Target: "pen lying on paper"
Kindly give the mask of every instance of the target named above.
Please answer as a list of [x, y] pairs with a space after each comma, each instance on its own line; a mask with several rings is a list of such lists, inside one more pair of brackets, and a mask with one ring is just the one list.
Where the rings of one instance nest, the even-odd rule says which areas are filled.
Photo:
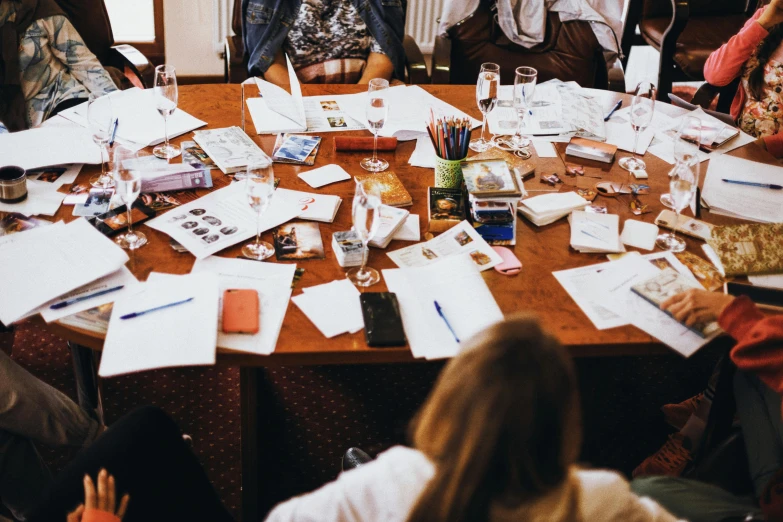
[[438, 314], [443, 320], [447, 327], [454, 337], [454, 338], [457, 343], [461, 343], [453, 328], [444, 314], [438, 302], [434, 300], [434, 305]]
[[54, 310], [64, 308], [73, 304], [96, 297], [104, 295], [124, 288], [124, 285], [120, 285], [115, 287], [103, 290], [90, 294], [77, 297], [56, 303], [49, 307]]
[[118, 125], [118, 118], [115, 118], [112, 127], [111, 136], [108, 145], [112, 147], [115, 141], [116, 133]]
[[146, 314], [168, 308], [187, 303], [193, 300], [195, 298], [191, 297], [184, 300], [163, 305], [150, 309], [138, 312], [135, 312], [121, 316], [120, 319], [123, 320], [135, 318]]
[[723, 182], [742, 185], [751, 186], [770, 189], [775, 190], [779, 190], [783, 189], [783, 186], [775, 184], [768, 184], [752, 182], [737, 180], [726, 179], [722, 179]]
[[609, 112], [607, 116], [605, 116], [604, 121], [608, 121], [612, 116], [622, 105], [622, 100], [619, 100], [611, 111]]

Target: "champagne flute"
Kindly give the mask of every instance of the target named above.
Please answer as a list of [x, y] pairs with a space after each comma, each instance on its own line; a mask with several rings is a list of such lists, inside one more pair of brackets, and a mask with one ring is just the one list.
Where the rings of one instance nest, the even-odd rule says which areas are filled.
[[517, 127], [516, 132], [510, 141], [516, 148], [525, 148], [529, 147], [531, 143], [530, 139], [522, 135], [522, 131], [525, 114], [529, 111], [534, 94], [537, 81], [537, 70], [531, 67], [518, 67], [515, 71], [515, 75], [513, 97], [513, 105], [517, 112]]
[[346, 272], [346, 276], [355, 286], [367, 287], [379, 282], [380, 276], [377, 270], [366, 266], [369, 251], [368, 244], [377, 232], [381, 220], [380, 211], [381, 201], [379, 189], [375, 183], [365, 181], [356, 183], [356, 187], [352, 210], [353, 229], [362, 243], [363, 252], [362, 263], [360, 267], [351, 269]]
[[132, 228], [132, 205], [139, 196], [141, 189], [141, 173], [133, 163], [138, 157], [137, 153], [123, 147], [119, 147], [115, 150], [114, 159], [114, 171], [115, 187], [117, 196], [126, 207], [128, 229], [126, 233], [119, 236], [115, 239], [115, 243], [125, 249], [134, 250], [139, 248], [147, 243], [147, 236], [141, 232], [134, 232]]
[[635, 93], [630, 110], [630, 121], [635, 134], [634, 146], [632, 156], [621, 158], [618, 163], [622, 168], [631, 172], [638, 170], [645, 170], [646, 168], [644, 161], [636, 157], [639, 137], [640, 133], [648, 127], [652, 120], [654, 112], [655, 96], [655, 86], [648, 82], [640, 82], [637, 87]]
[[[676, 165], [680, 163], [684, 163], [696, 169], [697, 177], [699, 173], [700, 161], [698, 156], [699, 146], [701, 139], [701, 122], [698, 118], [691, 116], [685, 116], [680, 119], [673, 142], [673, 153]], [[671, 194], [667, 193], [660, 197], [661, 204], [673, 210], [674, 206], [671, 198]]]
[[246, 188], [246, 193], [250, 207], [256, 212], [256, 219], [257, 230], [255, 242], [244, 246], [241, 251], [244, 257], [260, 261], [269, 258], [274, 252], [272, 245], [260, 240], [262, 215], [268, 207], [275, 190], [274, 183], [274, 173], [271, 160], [261, 159], [259, 161], [248, 164], [245, 180]]
[[105, 193], [114, 183], [111, 174], [107, 168], [108, 144], [111, 139], [113, 130], [113, 117], [111, 99], [107, 92], [100, 92], [90, 93], [87, 103], [87, 115], [88, 125], [94, 142], [99, 146], [101, 155], [101, 174], [90, 179], [90, 184], [95, 187], [102, 187]]
[[385, 171], [389, 165], [387, 161], [377, 157], [377, 146], [378, 132], [383, 126], [388, 115], [389, 101], [387, 98], [389, 86], [389, 82], [386, 79], [376, 78], [369, 82], [367, 103], [366, 108], [366, 118], [374, 136], [374, 143], [373, 156], [362, 160], [360, 164], [363, 169], [372, 172], [378, 172]]
[[494, 108], [497, 103], [500, 78], [500, 66], [490, 62], [482, 64], [477, 82], [476, 93], [477, 105], [483, 116], [481, 137], [470, 141], [469, 148], [477, 152], [483, 152], [492, 147], [492, 143], [484, 138], [487, 116]]
[[684, 162], [681, 162], [676, 165], [671, 174], [670, 189], [670, 193], [676, 214], [676, 218], [671, 233], [663, 233], [659, 235], [656, 241], [656, 246], [664, 250], [675, 252], [680, 252], [684, 250], [686, 246], [685, 241], [680, 238], [676, 237], [676, 231], [678, 227], [680, 214], [690, 203], [695, 196], [697, 185], [698, 187], [698, 170], [689, 165]]
[[165, 142], [157, 146], [153, 149], [153, 154], [158, 157], [167, 160], [178, 156], [182, 153], [180, 147], [169, 142], [169, 137], [167, 127], [167, 121], [169, 116], [176, 110], [178, 103], [178, 89], [175, 68], [166, 64], [155, 67], [154, 92], [156, 107], [164, 120], [164, 124]]

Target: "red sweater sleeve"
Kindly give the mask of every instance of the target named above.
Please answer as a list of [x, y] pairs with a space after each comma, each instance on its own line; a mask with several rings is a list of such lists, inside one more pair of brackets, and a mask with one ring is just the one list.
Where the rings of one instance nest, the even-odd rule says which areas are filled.
[[767, 151], [775, 157], [779, 158], [783, 157], [783, 133], [777, 133], [763, 138], [764, 140]]
[[120, 520], [117, 516], [112, 513], [92, 508], [88, 508], [83, 513], [81, 522], [120, 522]]
[[743, 296], [737, 298], [724, 310], [719, 319], [720, 326], [738, 342], [729, 354], [733, 362], [742, 370], [754, 372], [765, 384], [778, 393], [783, 393], [783, 315], [775, 315], [765, 316], [748, 297]]
[[758, 45], [769, 33], [757, 21], [765, 8], [761, 8], [749, 19], [741, 30], [726, 43], [710, 55], [705, 63], [704, 74], [706, 81], [715, 86], [726, 86], [741, 74], [742, 68]]

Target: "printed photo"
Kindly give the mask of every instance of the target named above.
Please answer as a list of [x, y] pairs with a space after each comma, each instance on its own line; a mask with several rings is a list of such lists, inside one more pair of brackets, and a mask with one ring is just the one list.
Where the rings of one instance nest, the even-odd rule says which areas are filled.
[[66, 168], [60, 167], [52, 167], [44, 169], [37, 169], [32, 172], [28, 172], [28, 179], [32, 179], [44, 182], [53, 183], [57, 181], [66, 171]]
[[212, 226], [221, 226], [222, 222], [217, 218], [212, 216], [205, 216], [201, 219]]
[[228, 227], [224, 227], [220, 230], [221, 234], [228, 235], [235, 234], [238, 230], [238, 228], [234, 226], [226, 226]]
[[460, 246], [464, 246], [472, 242], [473, 240], [468, 234], [466, 231], [462, 230], [457, 234], [454, 238]]
[[331, 128], [347, 128], [347, 125], [343, 117], [328, 117], [327, 119]]
[[318, 144], [320, 140], [297, 136], [288, 136], [280, 147], [274, 154], [274, 158], [290, 160], [300, 162], [304, 161]]
[[274, 243], [277, 260], [292, 260], [323, 259], [325, 255], [319, 224], [311, 222], [295, 221], [281, 226], [276, 229], [274, 233]]
[[429, 260], [437, 259], [438, 257], [436, 253], [430, 249], [424, 246], [421, 248], [421, 252], [424, 257]]
[[[146, 194], [141, 194], [140, 199], [142, 203], [154, 210], [159, 212], [160, 211], [168, 210], [177, 206], [182, 205], [180, 201], [174, 197], [163, 193], [148, 193]], [[185, 218], [184, 214], [181, 218]]]
[[477, 265], [482, 266], [487, 264], [491, 262], [491, 258], [487, 255], [477, 250], [470, 252], [470, 257]]
[[[116, 231], [124, 229], [128, 226], [127, 216], [127, 212], [121, 212], [104, 220], [103, 223], [113, 230]], [[132, 207], [131, 212], [132, 223], [139, 223], [148, 217], [140, 210]]]
[[220, 238], [220, 236], [212, 234], [207, 236], [202, 237], [202, 240], [206, 242], [208, 244], [218, 241]]
[[176, 215], [168, 219], [167, 222], [171, 223], [186, 219], [189, 217], [185, 214], [179, 214], [181, 215]]
[[209, 230], [208, 228], [200, 227], [202, 228], [197, 228], [191, 231], [193, 234], [201, 236], [202, 235], [203, 235], [210, 231]]
[[325, 100], [320, 102], [323, 111], [339, 111], [340, 109], [336, 101], [330, 100]]
[[74, 206], [73, 215], [80, 216], [96, 216], [105, 213], [109, 211], [110, 202], [114, 192], [112, 189], [105, 191], [101, 188], [96, 189], [91, 189], [87, 200], [82, 204], [78, 204]]
[[0, 236], [8, 235], [32, 229], [42, 225], [52, 224], [50, 222], [26, 216], [16, 213], [0, 213]]
[[193, 221], [189, 221], [182, 224], [181, 227], [185, 229], [192, 229], [197, 227], [198, 225], [198, 223]]
[[504, 192], [515, 193], [519, 191], [517, 183], [512, 175], [507, 163], [503, 160], [487, 160], [485, 161], [471, 161], [462, 163], [462, 168], [463, 174], [468, 191], [473, 194], [504, 193]]

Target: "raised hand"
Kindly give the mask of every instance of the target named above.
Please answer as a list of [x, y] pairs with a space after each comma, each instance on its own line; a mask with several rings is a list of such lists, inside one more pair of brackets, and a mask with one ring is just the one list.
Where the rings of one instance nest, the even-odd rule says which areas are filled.
[[118, 507], [116, 501], [116, 487], [114, 477], [108, 473], [105, 469], [101, 469], [97, 478], [97, 489], [92, 479], [89, 475], [85, 475], [84, 479], [85, 497], [85, 502], [77, 507], [74, 511], [68, 514], [67, 518], [67, 522], [81, 522], [84, 511], [90, 509], [104, 511], [113, 514], [121, 520], [126, 513], [130, 496], [127, 494], [122, 497]]
[[769, 30], [776, 25], [783, 23], [783, 0], [771, 0], [757, 21], [766, 29]]

